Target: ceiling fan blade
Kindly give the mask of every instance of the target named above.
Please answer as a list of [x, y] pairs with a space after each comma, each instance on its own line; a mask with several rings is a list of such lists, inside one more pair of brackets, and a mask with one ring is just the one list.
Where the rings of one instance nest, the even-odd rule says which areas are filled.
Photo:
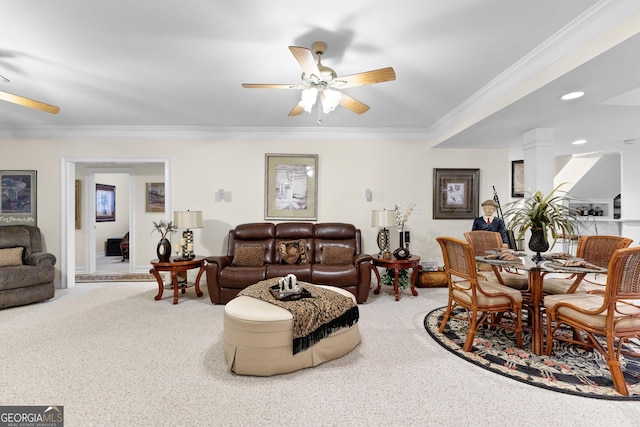
[[341, 89], [364, 85], [372, 84], [395, 80], [396, 78], [395, 72], [392, 67], [387, 67], [381, 69], [369, 71], [342, 77], [337, 77], [334, 81], [333, 87]]
[[317, 76], [320, 80], [321, 74], [315, 61], [315, 59], [311, 51], [307, 48], [300, 47], [294, 46], [289, 46], [290, 50], [300, 65], [303, 71], [307, 77], [311, 77], [313, 75]]
[[369, 110], [370, 108], [369, 106], [343, 93], [340, 101], [340, 105], [356, 113], [357, 114], [361, 114]]
[[296, 116], [301, 114], [304, 110], [304, 108], [299, 104], [297, 104], [288, 114], [288, 116]]
[[283, 89], [304, 89], [305, 87], [304, 85], [298, 84], [252, 84], [244, 83], [243, 82], [242, 87], [247, 88], [260, 88]]
[[53, 114], [57, 114], [59, 112], [60, 108], [56, 106], [44, 103], [27, 98], [0, 91], [0, 99], [13, 103], [27, 107], [40, 110]]

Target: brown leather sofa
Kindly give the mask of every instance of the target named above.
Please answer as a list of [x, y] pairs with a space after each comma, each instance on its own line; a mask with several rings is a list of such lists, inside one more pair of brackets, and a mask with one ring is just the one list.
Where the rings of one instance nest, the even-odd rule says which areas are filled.
[[[362, 254], [361, 233], [354, 225], [342, 223], [322, 223], [289, 222], [276, 224], [270, 223], [254, 223], [242, 224], [229, 231], [227, 256], [212, 256], [207, 258], [206, 274], [210, 300], [215, 304], [225, 304], [232, 299], [243, 289], [259, 281], [292, 273], [300, 280], [310, 283], [340, 287], [354, 294], [358, 303], [366, 302], [370, 288], [371, 272], [371, 255]], [[299, 242], [303, 240], [300, 248], [303, 253], [295, 255], [294, 243]], [[255, 258], [252, 262], [245, 259], [248, 252], [253, 252]], [[294, 256], [290, 257], [288, 250], [294, 250]]]

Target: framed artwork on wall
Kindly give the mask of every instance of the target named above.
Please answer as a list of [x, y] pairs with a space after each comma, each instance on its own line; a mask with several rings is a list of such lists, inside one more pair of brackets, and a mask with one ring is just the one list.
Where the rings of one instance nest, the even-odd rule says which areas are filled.
[[0, 170], [0, 192], [1, 196], [0, 215], [0, 226], [21, 224], [28, 225], [37, 226], [37, 201], [36, 197], [37, 183], [36, 178], [38, 173], [34, 170]]
[[75, 229], [77, 230], [81, 229], [81, 180], [75, 180]]
[[511, 186], [511, 196], [514, 198], [520, 198], [524, 197], [525, 188], [524, 175], [524, 160], [517, 160], [512, 162], [511, 175], [512, 175]]
[[112, 185], [96, 184], [96, 222], [107, 222], [116, 220], [115, 207], [115, 191], [116, 187]]
[[479, 169], [439, 169], [435, 168], [433, 178], [433, 219], [475, 219], [478, 215], [479, 179]]
[[165, 212], [165, 183], [146, 183], [146, 191], [145, 196], [146, 204], [146, 212]]
[[317, 200], [318, 182], [317, 178], [318, 164], [318, 155], [308, 154], [265, 154], [265, 220], [317, 220]]

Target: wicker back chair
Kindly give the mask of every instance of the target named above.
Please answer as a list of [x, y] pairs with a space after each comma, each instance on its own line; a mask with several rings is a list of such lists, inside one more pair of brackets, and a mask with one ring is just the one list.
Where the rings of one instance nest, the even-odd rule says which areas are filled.
[[607, 267], [612, 256], [616, 250], [629, 247], [633, 240], [625, 237], [604, 235], [592, 235], [590, 236], [583, 236], [579, 239], [577, 247], [576, 256], [584, 259], [591, 263], [603, 268]]
[[[577, 247], [576, 256], [585, 260], [592, 264], [602, 268], [606, 268], [612, 256], [616, 250], [629, 247], [633, 239], [618, 236], [602, 235], [590, 235], [580, 237]], [[558, 294], [583, 293], [595, 290], [602, 289], [602, 285], [584, 280], [584, 275], [572, 275], [567, 278], [545, 278], [543, 285], [543, 291], [547, 294]]]
[[[476, 231], [465, 232], [464, 237], [471, 245], [476, 256], [482, 256], [486, 255], [486, 251], [498, 249], [503, 247], [502, 237], [499, 232], [486, 231], [482, 230], [474, 230]], [[521, 290], [527, 290], [529, 286], [527, 277], [520, 274], [514, 271], [506, 271], [496, 266], [480, 263], [477, 270], [484, 271], [493, 271], [497, 282], [502, 285]]]
[[[633, 338], [640, 338], [640, 247], [635, 247], [616, 250], [608, 265], [608, 274], [605, 289], [586, 294], [564, 295], [549, 295], [544, 298], [547, 316], [547, 333], [546, 354], [551, 355], [554, 338], [597, 349], [606, 358], [615, 388], [620, 394], [629, 395], [620, 364], [620, 354], [627, 354], [638, 358], [640, 354], [626, 351], [623, 344]], [[555, 334], [563, 323], [574, 330], [573, 336], [563, 333]], [[596, 336], [602, 336], [606, 339], [604, 344], [597, 340]]]
[[[483, 324], [494, 325], [493, 321], [503, 316], [492, 316], [498, 313], [510, 313], [513, 320], [512, 328], [515, 332], [517, 345], [522, 348], [522, 296], [519, 291], [493, 282], [479, 279], [476, 267], [475, 256], [473, 249], [470, 243], [458, 239], [447, 237], [438, 237], [437, 239], [442, 251], [448, 284], [448, 305], [439, 329], [443, 332], [455, 308], [460, 307], [464, 309], [467, 314], [465, 318], [470, 322], [469, 331], [463, 349], [470, 352], [478, 327]], [[504, 327], [511, 327], [508, 325], [500, 324]]]

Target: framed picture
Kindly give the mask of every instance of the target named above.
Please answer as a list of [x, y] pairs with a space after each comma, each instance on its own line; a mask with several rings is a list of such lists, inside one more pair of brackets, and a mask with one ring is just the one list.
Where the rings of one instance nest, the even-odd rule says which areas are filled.
[[146, 202], [146, 212], [165, 212], [165, 183], [146, 183], [146, 194], [145, 198]]
[[265, 220], [317, 220], [317, 187], [318, 155], [302, 154], [266, 154], [265, 161]]
[[100, 184], [96, 184], [96, 222], [103, 222], [114, 221], [116, 220], [115, 211], [115, 186]]
[[433, 219], [473, 219], [478, 216], [479, 178], [479, 169], [434, 169], [433, 184]]
[[512, 178], [511, 183], [511, 196], [515, 198], [520, 198], [524, 197], [525, 188], [524, 175], [524, 160], [517, 160], [511, 162], [511, 174]]
[[81, 180], [75, 180], [75, 229], [77, 230], [81, 229]]
[[37, 202], [36, 197], [37, 183], [35, 170], [30, 171], [8, 170], [0, 170], [0, 177], [1, 182], [0, 189], [1, 198], [0, 213], [0, 226], [21, 224], [37, 226]]

